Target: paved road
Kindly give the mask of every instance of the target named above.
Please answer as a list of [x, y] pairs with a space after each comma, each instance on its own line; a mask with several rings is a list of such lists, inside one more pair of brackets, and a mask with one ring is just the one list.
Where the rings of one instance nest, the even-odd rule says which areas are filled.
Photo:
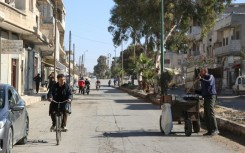
[[245, 111], [245, 95], [242, 95], [238, 96], [218, 96], [219, 105], [226, 107], [235, 109], [243, 111]]
[[[96, 153], [226, 153], [245, 152], [244, 146], [242, 146], [220, 136], [210, 137], [202, 137], [203, 130], [200, 134], [194, 134], [190, 137], [186, 137], [182, 132], [171, 136], [163, 136], [159, 131], [159, 116], [161, 112], [158, 107], [133, 97], [116, 89], [101, 86], [103, 87], [100, 91], [92, 90], [90, 95], [80, 96], [82, 95], [75, 95], [72, 107], [73, 112], [69, 118], [68, 123], [69, 132], [62, 133], [62, 141], [60, 145], [56, 147], [55, 134], [48, 131], [52, 123], [48, 115], [48, 109], [49, 103], [45, 101], [30, 106], [28, 109], [30, 116], [30, 127], [29, 142], [24, 146], [19, 145], [15, 146], [13, 152], [16, 153]], [[183, 131], [183, 125], [174, 125], [174, 131]]]

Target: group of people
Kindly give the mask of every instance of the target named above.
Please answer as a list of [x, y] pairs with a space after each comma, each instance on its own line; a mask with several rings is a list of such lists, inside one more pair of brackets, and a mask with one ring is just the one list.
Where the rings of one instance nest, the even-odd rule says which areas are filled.
[[[36, 84], [36, 94], [40, 93], [39, 92], [40, 82], [41, 84], [42, 79], [40, 75], [40, 73], [39, 73], [33, 78], [33, 82], [34, 80], [36, 82], [35, 86]], [[48, 77], [49, 81], [48, 82], [48, 90], [50, 90], [55, 83], [56, 83], [54, 73], [53, 71]]]
[[85, 79], [82, 77], [81, 77], [78, 82], [79, 90], [79, 94], [83, 94], [84, 95], [85, 94], [85, 90], [87, 90], [88, 93], [90, 89], [90, 81], [87, 79], [83, 80]]
[[[216, 98], [215, 79], [213, 75], [209, 74], [208, 73], [208, 69], [206, 68], [202, 68], [198, 77], [201, 83], [201, 91], [200, 93], [204, 99], [204, 110], [205, 120], [207, 128], [207, 133], [204, 134], [204, 136], [214, 135], [219, 134], [217, 123], [215, 116], [214, 109]], [[53, 72], [49, 77], [49, 85], [48, 100], [50, 101], [54, 100], [59, 102], [66, 101], [68, 101], [66, 103], [62, 103], [61, 106], [63, 114], [62, 127], [64, 130], [68, 130], [66, 126], [68, 113], [66, 109], [66, 105], [71, 103], [73, 96], [73, 95], [72, 91], [70, 87], [65, 81], [66, 80], [64, 74], [61, 74], [57, 75], [57, 84], [54, 80], [54, 77]], [[56, 110], [57, 112], [57, 104], [51, 102], [50, 104], [50, 108], [49, 113], [51, 117], [52, 121], [52, 124], [51, 129], [54, 129], [56, 124], [55, 113]], [[86, 81], [82, 77], [79, 81], [79, 93], [84, 94], [84, 88], [82, 88], [82, 87], [89, 86], [91, 84], [90, 83], [87, 78]], [[35, 79], [37, 83], [41, 78], [40, 79], [40, 75], [38, 75], [33, 79]], [[96, 87], [99, 83], [100, 86], [100, 82], [98, 79], [96, 82]], [[111, 81], [107, 82], [110, 86]], [[81, 88], [80, 87], [81, 84]]]

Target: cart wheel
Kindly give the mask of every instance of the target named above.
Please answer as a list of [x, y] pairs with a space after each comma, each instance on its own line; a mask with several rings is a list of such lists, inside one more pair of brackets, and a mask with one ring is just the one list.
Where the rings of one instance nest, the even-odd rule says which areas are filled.
[[199, 133], [200, 131], [200, 121], [194, 121], [192, 122], [193, 126], [193, 130], [195, 133]]
[[160, 115], [160, 122], [159, 120], [160, 126], [160, 130], [164, 135], [165, 133], [162, 127], [162, 122], [161, 124], [162, 120], [162, 115]]
[[185, 122], [185, 134], [186, 136], [190, 136], [192, 133], [192, 123], [190, 119], [186, 119]]

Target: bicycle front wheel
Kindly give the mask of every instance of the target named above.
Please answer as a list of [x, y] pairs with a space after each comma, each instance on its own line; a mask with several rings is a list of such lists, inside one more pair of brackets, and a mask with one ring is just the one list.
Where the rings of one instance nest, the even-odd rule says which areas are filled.
[[59, 145], [61, 140], [61, 116], [56, 116], [56, 137], [57, 145]]

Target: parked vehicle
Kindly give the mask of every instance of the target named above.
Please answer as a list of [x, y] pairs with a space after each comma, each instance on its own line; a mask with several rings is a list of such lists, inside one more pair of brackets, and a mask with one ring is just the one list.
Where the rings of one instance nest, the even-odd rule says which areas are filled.
[[242, 93], [243, 92], [245, 92], [245, 76], [238, 76], [236, 79], [235, 83], [232, 88], [233, 89], [233, 93], [238, 94], [238, 95]]
[[0, 149], [0, 153], [7, 153], [11, 152], [12, 148], [16, 143], [20, 144], [24, 144], [27, 142], [27, 138], [29, 131], [29, 119], [24, 100], [22, 100], [17, 91], [11, 85], [5, 84], [0, 84], [0, 143], [1, 141]]

